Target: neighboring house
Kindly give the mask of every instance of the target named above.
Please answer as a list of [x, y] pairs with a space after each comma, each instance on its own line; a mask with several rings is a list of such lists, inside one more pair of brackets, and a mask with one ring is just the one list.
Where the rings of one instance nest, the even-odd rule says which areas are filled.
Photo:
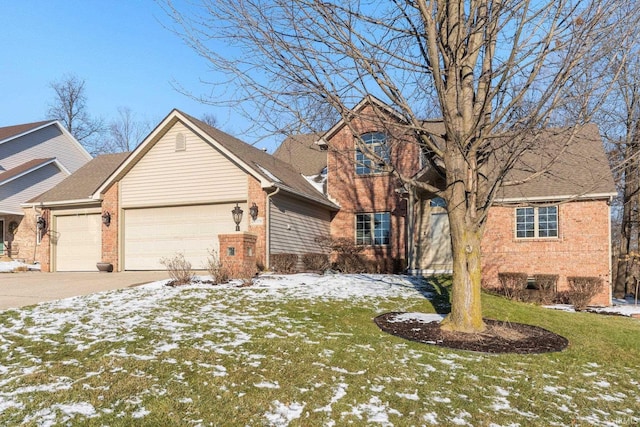
[[[329, 235], [331, 216], [338, 208], [290, 165], [266, 153], [175, 109], [164, 119], [138, 147], [125, 158], [100, 156], [55, 188], [31, 200], [24, 212], [29, 213], [33, 207], [40, 207], [48, 225], [39, 253], [39, 260], [45, 271], [95, 270], [97, 261], [112, 262], [116, 271], [165, 269], [160, 259], [182, 253], [195, 269], [203, 269], [212, 250], [241, 262], [246, 258], [255, 267], [256, 263], [266, 265], [270, 254], [317, 252], [315, 238]], [[237, 205], [244, 213], [237, 234], [232, 212]], [[84, 185], [81, 191], [77, 186], [78, 182]], [[96, 171], [104, 166], [104, 173]]]
[[[71, 183], [85, 180], [79, 174], [91, 174], [104, 161], [99, 158], [52, 190], [32, 200], [24, 215], [39, 206], [50, 227], [42, 240], [41, 262], [45, 270], [94, 270], [97, 260], [112, 263], [117, 271], [162, 269], [161, 259], [181, 252], [194, 268], [203, 268], [212, 250], [229, 262], [269, 266], [272, 254], [296, 254], [301, 269], [300, 254], [323, 252], [315, 240], [320, 237], [346, 238], [364, 249], [362, 253], [384, 271], [404, 269], [416, 274], [452, 271], [452, 261], [447, 208], [443, 200], [431, 194], [408, 189], [363, 153], [358, 141], [406, 175], [432, 182], [440, 179], [424, 160], [414, 139], [394, 130], [393, 120], [403, 121], [392, 109], [370, 96], [356, 107], [357, 116], [347, 124], [342, 120], [322, 135], [289, 137], [272, 156], [177, 110], [172, 111], [140, 145], [123, 160], [112, 158], [111, 171], [106, 170], [80, 194]], [[592, 303], [610, 305], [610, 202], [616, 191], [596, 126], [577, 127], [576, 144], [566, 147], [562, 130], [544, 132], [541, 136], [546, 152], [524, 153], [509, 178], [520, 178], [556, 156], [547, 172], [522, 185], [502, 188], [489, 213], [483, 240], [483, 281], [495, 285], [498, 273], [559, 274], [558, 290], [566, 289], [568, 276], [599, 276], [606, 285]], [[231, 213], [236, 206], [244, 211], [238, 233]], [[84, 236], [99, 236], [96, 240], [72, 238], [74, 231], [81, 230]], [[424, 123], [437, 133], [443, 124], [435, 121]], [[380, 112], [390, 115], [385, 128], [380, 125]], [[77, 254], [92, 254], [80, 261]], [[63, 186], [74, 188], [69, 194]]]
[[[14, 243], [13, 235], [24, 216], [21, 204], [53, 187], [90, 160], [91, 156], [58, 121], [43, 121], [0, 128], [0, 255], [8, 254], [15, 258], [24, 257], [23, 253], [27, 248]], [[31, 244], [35, 244], [35, 239]]]

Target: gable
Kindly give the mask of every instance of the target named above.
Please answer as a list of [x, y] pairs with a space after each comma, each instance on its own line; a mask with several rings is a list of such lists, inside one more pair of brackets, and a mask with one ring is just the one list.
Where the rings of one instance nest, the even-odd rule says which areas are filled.
[[[176, 121], [143, 155], [120, 180], [120, 190], [122, 207], [136, 207], [160, 205], [172, 205], [221, 202], [247, 199], [248, 181], [247, 174], [218, 150], [200, 137], [180, 121]], [[180, 143], [184, 142], [185, 150], [176, 150], [177, 137]]]
[[40, 158], [56, 158], [62, 166], [72, 173], [90, 160], [91, 156], [71, 137], [61, 129], [54, 121], [50, 124], [23, 134], [12, 139], [6, 140], [0, 144], [0, 166], [5, 170], [9, 170], [33, 159]]
[[9, 212], [21, 214], [22, 210], [20, 205], [30, 199], [50, 189], [63, 180], [68, 176], [66, 172], [60, 170], [58, 166], [54, 161], [6, 183], [0, 187], [0, 212]]

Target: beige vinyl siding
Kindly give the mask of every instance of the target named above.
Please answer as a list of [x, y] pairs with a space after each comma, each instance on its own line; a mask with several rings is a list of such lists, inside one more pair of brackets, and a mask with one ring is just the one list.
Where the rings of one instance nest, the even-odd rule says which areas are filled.
[[[221, 201], [247, 200], [248, 176], [235, 164], [229, 160], [213, 147], [192, 132], [182, 124], [178, 122], [159, 140], [121, 180], [121, 200], [123, 208], [149, 206], [206, 203]], [[176, 136], [179, 132], [185, 135], [186, 150], [176, 152]]]
[[80, 213], [73, 215], [54, 216], [54, 237], [53, 241], [55, 257], [55, 271], [97, 271], [96, 263], [101, 261], [101, 218], [100, 213]]
[[316, 253], [323, 252], [315, 241], [315, 237], [330, 236], [330, 221], [331, 215], [330, 211], [312, 204], [284, 195], [278, 194], [270, 199], [270, 254], [287, 253], [293, 253], [299, 255], [298, 262], [298, 268], [303, 269], [301, 255], [307, 253]]
[[[162, 257], [173, 257], [179, 252], [191, 263], [193, 269], [204, 269], [210, 250], [219, 251], [218, 234], [231, 233], [235, 232], [235, 224], [232, 218], [231, 212], [235, 203], [136, 209], [128, 209], [124, 211], [124, 270], [161, 270], [166, 268], [159, 262]], [[239, 205], [248, 213], [246, 203]], [[243, 231], [246, 220], [241, 225]]]
[[0, 165], [6, 170], [13, 168], [33, 159], [50, 158], [56, 158], [71, 173], [78, 169], [90, 160], [88, 154], [80, 148], [78, 144], [63, 134], [57, 126], [52, 124], [41, 129], [27, 134], [21, 137], [0, 144]]
[[0, 186], [0, 212], [22, 212], [21, 204], [41, 194], [56, 185], [67, 177], [66, 173], [62, 172], [55, 164], [51, 163], [9, 182], [4, 185]]

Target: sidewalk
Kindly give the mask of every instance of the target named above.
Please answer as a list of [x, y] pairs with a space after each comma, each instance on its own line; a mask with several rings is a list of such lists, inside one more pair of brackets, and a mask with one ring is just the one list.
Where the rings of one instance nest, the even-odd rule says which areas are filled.
[[11, 308], [17, 308], [48, 301], [95, 293], [108, 290], [124, 288], [160, 280], [168, 279], [167, 271], [132, 271], [130, 272], [107, 273], [93, 272], [66, 272], [48, 273], [36, 272], [0, 273], [0, 310]]

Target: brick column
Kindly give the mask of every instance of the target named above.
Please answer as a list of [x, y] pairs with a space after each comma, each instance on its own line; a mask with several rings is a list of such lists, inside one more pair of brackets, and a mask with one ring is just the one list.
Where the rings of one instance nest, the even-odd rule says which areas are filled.
[[101, 226], [102, 234], [102, 250], [101, 261], [111, 263], [113, 266], [114, 271], [119, 271], [118, 244], [118, 234], [119, 216], [118, 195], [119, 183], [116, 183], [106, 191], [102, 203], [102, 213], [108, 212], [110, 215], [110, 223], [108, 226], [103, 223]]
[[256, 263], [256, 245], [257, 237], [255, 234], [246, 232], [239, 232], [231, 234], [224, 234], [218, 235], [220, 251], [219, 255], [221, 264], [229, 268], [232, 278], [249, 278], [254, 276], [257, 270]]

